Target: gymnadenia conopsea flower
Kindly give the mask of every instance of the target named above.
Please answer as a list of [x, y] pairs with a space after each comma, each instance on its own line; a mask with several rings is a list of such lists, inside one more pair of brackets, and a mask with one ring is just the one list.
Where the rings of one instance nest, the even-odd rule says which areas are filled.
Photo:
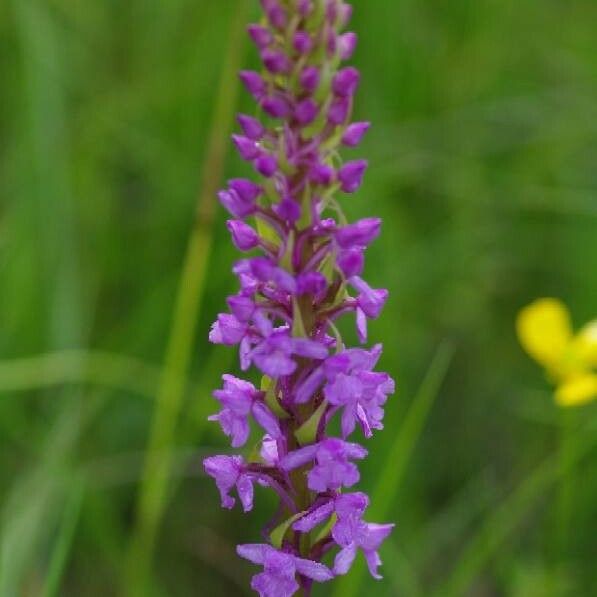
[[[262, 377], [259, 385], [225, 374], [222, 388], [213, 393], [222, 409], [210, 419], [219, 423], [234, 448], [246, 446], [252, 428], [260, 431], [258, 448], [249, 455], [222, 455], [205, 458], [204, 469], [216, 481], [224, 508], [233, 508], [237, 495], [244, 512], [252, 510], [255, 484], [272, 489], [279, 497], [279, 509], [264, 531], [263, 542], [237, 546], [239, 555], [264, 569], [253, 577], [252, 586], [262, 597], [289, 597], [299, 591], [308, 596], [313, 584], [347, 573], [360, 550], [374, 578], [379, 578], [379, 547], [395, 525], [365, 522], [369, 496], [352, 490], [360, 478], [358, 464], [368, 453], [361, 443], [383, 427], [384, 405], [395, 386], [390, 375], [375, 370], [383, 347], [346, 347], [335, 322], [342, 316], [353, 315], [360, 344], [367, 343], [367, 321], [379, 317], [389, 292], [371, 287], [363, 278], [365, 250], [380, 233], [381, 220], [369, 217], [350, 224], [343, 213], [339, 198], [358, 191], [368, 164], [364, 159], [342, 162], [338, 149], [357, 147], [369, 127], [369, 122], [351, 122], [354, 97], [361, 77], [358, 70], [344, 64], [354, 53], [357, 36], [345, 30], [353, 9], [344, 0], [262, 0], [263, 21], [247, 28], [263, 60], [264, 72], [242, 71], [239, 78], [258, 105], [258, 117], [238, 115], [239, 131], [232, 139], [241, 157], [254, 166], [256, 180], [232, 179], [218, 197], [233, 218], [227, 222], [234, 244], [241, 252], [253, 252], [233, 266], [241, 290], [227, 299], [229, 312], [219, 315], [210, 333], [212, 343], [239, 346], [241, 370], [257, 369]], [[332, 435], [329, 425], [338, 420], [339, 438]]]
[[587, 403], [597, 398], [597, 320], [588, 323], [578, 333], [574, 334], [568, 309], [561, 301], [551, 298], [541, 298], [520, 311], [517, 321], [517, 330], [520, 341], [527, 352], [546, 369], [550, 378], [556, 386], [555, 399], [560, 406], [575, 406]]

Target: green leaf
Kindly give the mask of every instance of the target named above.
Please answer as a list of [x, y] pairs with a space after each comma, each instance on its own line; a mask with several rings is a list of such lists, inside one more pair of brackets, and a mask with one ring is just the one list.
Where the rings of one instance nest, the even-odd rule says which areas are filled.
[[322, 403], [309, 419], [295, 432], [295, 436], [302, 446], [314, 442], [316, 438], [319, 425], [321, 419], [324, 414], [327, 407], [327, 401], [324, 400]]
[[304, 512], [300, 512], [285, 521], [280, 525], [274, 529], [270, 535], [270, 540], [272, 544], [275, 548], [279, 549], [281, 548], [284, 537], [292, 524], [298, 519], [306, 513]]
[[288, 414], [281, 406], [276, 396], [275, 390], [276, 386], [274, 380], [267, 376], [263, 376], [260, 385], [261, 391], [265, 392], [265, 403], [275, 415], [281, 418], [288, 418]]
[[259, 234], [263, 239], [272, 243], [277, 247], [280, 243], [276, 230], [265, 221], [260, 218], [256, 218], [256, 227]]
[[315, 544], [324, 539], [329, 535], [331, 531], [337, 520], [337, 516], [334, 512], [329, 520], [323, 525], [317, 534], [313, 537], [312, 543]]

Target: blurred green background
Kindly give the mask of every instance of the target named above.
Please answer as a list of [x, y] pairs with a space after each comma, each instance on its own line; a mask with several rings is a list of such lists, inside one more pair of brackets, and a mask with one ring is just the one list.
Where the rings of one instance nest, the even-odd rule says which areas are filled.
[[[234, 110], [251, 110], [251, 100], [237, 88], [235, 69], [256, 63], [256, 53], [244, 42], [243, 23], [258, 17], [257, 0], [3, 0], [0, 13], [0, 596], [247, 595], [252, 567], [234, 556], [235, 543], [254, 541], [275, 505], [266, 491], [258, 491], [256, 510], [249, 516], [221, 510], [216, 489], [201, 473], [201, 456], [225, 449], [225, 437], [204, 418], [217, 408], [210, 396], [223, 372], [237, 370], [235, 351], [207, 344], [208, 327], [236, 285], [230, 270], [235, 257], [214, 192], [226, 177], [248, 173], [227, 142]], [[595, 0], [355, 0], [354, 26], [361, 40], [355, 63], [364, 71], [355, 117], [375, 123], [359, 153], [369, 157], [372, 166], [361, 192], [343, 200], [351, 218], [380, 214], [386, 222], [383, 237], [370, 249], [367, 275], [373, 284], [388, 286], [393, 294], [382, 318], [371, 326], [371, 338], [386, 345], [382, 366], [397, 378], [399, 391], [387, 406], [386, 431], [372, 440], [360, 487], [377, 496], [369, 518], [398, 524], [383, 550], [385, 581], [377, 584], [354, 571], [347, 580], [322, 587], [317, 594], [422, 597], [587, 597], [597, 594], [597, 406], [563, 412], [554, 407], [548, 382], [518, 346], [513, 327], [518, 309], [537, 296], [560, 296], [570, 307], [579, 326], [597, 315], [597, 5]]]

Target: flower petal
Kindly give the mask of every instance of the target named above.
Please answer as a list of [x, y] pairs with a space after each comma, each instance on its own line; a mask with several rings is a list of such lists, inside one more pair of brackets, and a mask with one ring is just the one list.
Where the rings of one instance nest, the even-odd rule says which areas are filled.
[[597, 374], [589, 373], [577, 376], [567, 381], [558, 387], [555, 396], [556, 402], [561, 406], [568, 407], [579, 406], [587, 403], [597, 398]]
[[337, 555], [335, 559], [334, 566], [333, 570], [335, 575], [344, 575], [349, 571], [356, 556], [357, 548], [355, 544], [351, 544], [340, 551]]
[[252, 510], [253, 504], [254, 490], [252, 480], [249, 476], [245, 475], [241, 475], [237, 483], [237, 489], [243, 508], [244, 512], [248, 512]]
[[318, 448], [318, 445], [314, 444], [291, 452], [281, 459], [280, 464], [281, 468], [287, 471], [295, 469], [309, 462], [314, 458]]
[[569, 312], [566, 307], [561, 301], [551, 298], [544, 298], [538, 300], [521, 310], [518, 316], [516, 324], [517, 331], [520, 342], [529, 355], [542, 365], [551, 368], [556, 367], [561, 359], [572, 338], [572, 330]]
[[243, 558], [248, 560], [255, 564], [263, 564], [265, 557], [266, 551], [271, 547], [263, 544], [245, 544], [243, 545], [238, 545], [236, 550], [238, 555]]
[[597, 320], [594, 320], [581, 329], [581, 330], [575, 339], [575, 343], [580, 359], [589, 367], [597, 367]]
[[315, 509], [308, 513], [293, 524], [293, 529], [305, 533], [310, 531], [330, 517], [334, 510], [334, 501], [330, 501], [325, 504]]
[[295, 558], [296, 569], [301, 574], [318, 582], [325, 582], [331, 580], [334, 575], [325, 565], [310, 560], [299, 558]]

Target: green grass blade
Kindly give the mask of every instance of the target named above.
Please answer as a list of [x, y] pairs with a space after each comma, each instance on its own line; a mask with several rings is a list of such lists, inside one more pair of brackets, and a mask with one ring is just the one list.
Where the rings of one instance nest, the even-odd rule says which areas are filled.
[[58, 597], [59, 595], [61, 581], [66, 569], [70, 552], [71, 551], [76, 528], [80, 513], [84, 494], [84, 483], [80, 480], [75, 482], [74, 486], [71, 492], [70, 498], [65, 507], [57, 539], [52, 554], [44, 588], [43, 597]]
[[489, 515], [477, 534], [471, 539], [448, 579], [444, 582], [434, 594], [435, 597], [460, 597], [464, 595], [475, 578], [520, 522], [539, 497], [543, 495], [594, 447], [596, 438], [592, 437], [581, 445], [567, 461], [564, 468], [557, 458], [551, 456], [523, 481], [519, 486], [493, 513]]
[[215, 210], [215, 196], [222, 174], [228, 143], [227, 134], [232, 124], [238, 89], [236, 73], [240, 66], [244, 35], [245, 15], [248, 7], [246, 0], [240, 0], [231, 29], [227, 55], [223, 65], [206, 162], [204, 166], [203, 183], [199, 197], [195, 223], [187, 249], [160, 386], [158, 391], [142, 481], [138, 497], [136, 521], [126, 565], [124, 594], [128, 597], [145, 596], [156, 536], [165, 506], [171, 464], [170, 449], [181, 410], [187, 372], [190, 361], [193, 341], [213, 238], [212, 226]]
[[23, 358], [0, 361], [0, 395], [10, 393], [44, 389], [56, 386], [74, 384], [78, 385], [87, 384], [125, 390], [143, 396], [152, 398], [159, 379], [159, 368], [133, 357], [106, 352], [87, 350], [65, 350]]
[[[413, 451], [446, 375], [455, 349], [452, 344], [446, 341], [439, 348], [415, 397], [403, 423], [389, 452], [385, 465], [380, 469], [379, 480], [371, 495], [371, 516], [377, 520], [381, 520], [388, 515], [391, 505], [395, 501], [399, 488]], [[337, 597], [351, 597], [359, 594], [365, 571], [365, 566], [362, 559], [357, 559], [350, 574], [338, 581], [334, 594]]]

